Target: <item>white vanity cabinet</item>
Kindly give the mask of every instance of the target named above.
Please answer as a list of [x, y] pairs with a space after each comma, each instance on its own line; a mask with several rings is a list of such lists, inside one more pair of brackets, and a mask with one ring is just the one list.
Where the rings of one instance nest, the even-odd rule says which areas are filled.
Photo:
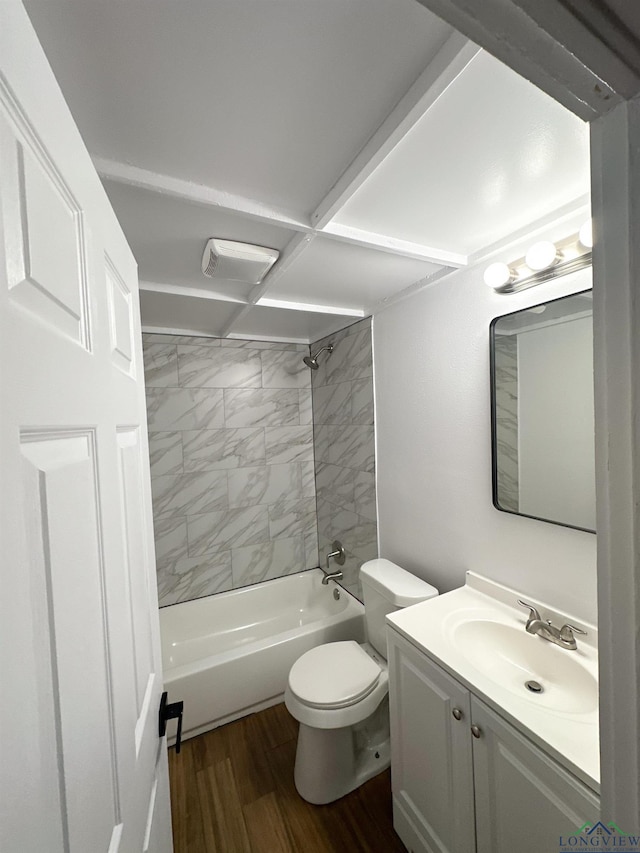
[[599, 820], [599, 797], [393, 629], [388, 629], [390, 690], [392, 773], [394, 825], [406, 847], [414, 853], [532, 853], [559, 850], [559, 838], [577, 832], [584, 823]]

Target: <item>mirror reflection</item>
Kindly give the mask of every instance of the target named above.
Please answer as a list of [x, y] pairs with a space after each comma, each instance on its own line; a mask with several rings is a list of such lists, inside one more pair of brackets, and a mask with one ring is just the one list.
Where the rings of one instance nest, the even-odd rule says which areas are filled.
[[493, 485], [493, 503], [499, 510], [595, 532], [595, 490], [592, 292], [586, 291], [496, 318], [491, 325]]

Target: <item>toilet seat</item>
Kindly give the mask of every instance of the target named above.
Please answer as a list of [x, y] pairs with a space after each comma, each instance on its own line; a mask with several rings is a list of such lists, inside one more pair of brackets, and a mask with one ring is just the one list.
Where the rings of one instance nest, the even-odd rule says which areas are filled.
[[289, 675], [289, 689], [298, 700], [311, 708], [324, 709], [337, 709], [349, 707], [360, 701], [373, 692], [379, 682], [382, 669], [356, 641], [344, 641], [321, 645], [310, 650], [301, 656], [294, 664]]

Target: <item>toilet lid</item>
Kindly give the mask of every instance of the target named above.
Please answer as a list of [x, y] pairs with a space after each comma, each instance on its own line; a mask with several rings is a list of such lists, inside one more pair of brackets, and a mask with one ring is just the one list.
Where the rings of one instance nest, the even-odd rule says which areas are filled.
[[289, 688], [299, 700], [310, 706], [320, 708], [340, 708], [353, 704], [368, 695], [379, 681], [381, 670], [374, 660], [354, 641], [346, 641], [326, 644], [314, 648], [302, 655], [294, 664], [289, 675]]

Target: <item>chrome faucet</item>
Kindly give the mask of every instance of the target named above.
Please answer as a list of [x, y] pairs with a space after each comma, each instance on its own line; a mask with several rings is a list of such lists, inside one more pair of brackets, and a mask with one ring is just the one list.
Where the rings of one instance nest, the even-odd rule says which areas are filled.
[[337, 580], [343, 578], [343, 573], [340, 569], [334, 572], [330, 572], [330, 560], [333, 558], [338, 565], [344, 565], [346, 557], [344, 548], [338, 540], [335, 540], [331, 546], [332, 550], [326, 555], [326, 561], [327, 569], [322, 580], [322, 585], [327, 585], [330, 580]]
[[577, 644], [573, 633], [586, 635], [587, 632], [570, 624], [566, 624], [560, 629], [552, 625], [551, 620], [543, 621], [538, 610], [533, 606], [519, 599], [517, 604], [530, 609], [529, 617], [525, 627], [528, 633], [539, 636], [567, 650], [577, 650]]

